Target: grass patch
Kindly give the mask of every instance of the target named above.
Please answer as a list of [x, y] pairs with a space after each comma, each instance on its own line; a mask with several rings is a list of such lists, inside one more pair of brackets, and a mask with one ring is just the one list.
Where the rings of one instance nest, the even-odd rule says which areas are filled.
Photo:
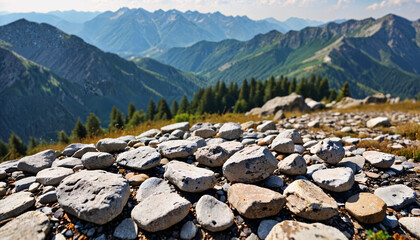
[[372, 104], [360, 105], [348, 108], [342, 109], [334, 109], [334, 111], [342, 113], [361, 112], [365, 111], [380, 112], [390, 112], [394, 111], [406, 113], [411, 113], [420, 114], [420, 101], [415, 102], [407, 100], [399, 103], [393, 104], [386, 103], [380, 104]]
[[399, 134], [404, 137], [408, 138], [412, 140], [420, 140], [420, 124], [418, 123], [409, 123], [405, 124], [396, 126], [395, 131], [395, 133]]
[[399, 156], [404, 156], [408, 159], [413, 158], [416, 162], [420, 162], [420, 145], [414, 145], [400, 149], [394, 149], [391, 147], [392, 143], [386, 140], [381, 142], [373, 140], [364, 140], [359, 142], [358, 147], [361, 148], [365, 148], [368, 150], [375, 150], [392, 154]]

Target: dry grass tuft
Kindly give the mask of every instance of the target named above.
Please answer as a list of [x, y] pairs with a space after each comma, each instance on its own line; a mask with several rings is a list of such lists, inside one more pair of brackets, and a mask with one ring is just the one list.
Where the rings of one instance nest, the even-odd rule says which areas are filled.
[[415, 161], [420, 162], [420, 145], [414, 145], [410, 146], [400, 149], [394, 149], [391, 147], [392, 143], [386, 140], [381, 142], [373, 140], [364, 140], [359, 142], [358, 147], [361, 148], [365, 148], [368, 150], [375, 150], [392, 154], [399, 156], [404, 156], [408, 159], [413, 158]]
[[395, 111], [407, 113], [411, 113], [420, 114], [420, 101], [414, 102], [409, 100], [394, 104], [385, 103], [381, 104], [374, 104], [360, 105], [348, 108], [342, 109], [334, 109], [334, 111], [342, 113], [360, 112], [364, 111], [381, 112], [390, 112]]

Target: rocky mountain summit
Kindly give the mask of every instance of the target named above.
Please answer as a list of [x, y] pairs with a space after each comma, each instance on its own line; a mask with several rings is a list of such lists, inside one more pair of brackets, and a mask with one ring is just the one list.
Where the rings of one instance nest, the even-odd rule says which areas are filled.
[[[0, 164], [0, 235], [2, 239], [245, 239], [363, 239], [366, 230], [375, 228], [410, 239], [420, 238], [419, 228], [420, 214], [419, 194], [420, 184], [420, 164], [411, 159], [382, 152], [372, 147], [366, 148], [359, 144], [365, 141], [374, 141], [389, 144], [391, 148], [403, 149], [420, 144], [418, 140], [405, 139], [400, 135], [384, 133], [381, 127], [394, 123], [420, 123], [420, 115], [396, 112], [382, 113], [369, 112], [351, 113], [340, 113], [329, 111], [272, 121], [237, 123], [198, 123], [192, 126], [187, 122], [176, 123], [157, 129], [151, 129], [136, 136], [123, 136], [115, 139], [105, 138], [94, 144], [73, 143], [62, 151], [46, 150], [33, 155]], [[335, 137], [336, 132], [356, 132], [359, 137]]]

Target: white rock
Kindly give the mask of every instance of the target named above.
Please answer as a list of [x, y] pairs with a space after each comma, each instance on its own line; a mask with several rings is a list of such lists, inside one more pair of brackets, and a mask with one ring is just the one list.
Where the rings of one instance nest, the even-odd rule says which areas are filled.
[[234, 224], [234, 215], [231, 209], [224, 203], [209, 195], [203, 195], [197, 203], [196, 208], [197, 219], [201, 226], [206, 229], [210, 231], [215, 232], [222, 231], [228, 228]]
[[171, 140], [173, 141], [168, 141], [160, 143], [158, 147], [158, 150], [162, 156], [163, 156], [170, 159], [179, 158], [185, 158], [194, 154], [194, 153], [197, 149], [198, 148], [197, 143], [191, 141], [183, 140]]
[[399, 219], [399, 222], [402, 227], [415, 237], [415, 238], [420, 239], [420, 218], [418, 217], [403, 217]]
[[257, 126], [257, 131], [262, 132], [264, 132], [270, 130], [276, 130], [276, 125], [274, 121], [264, 121], [263, 123]]
[[97, 142], [96, 147], [99, 151], [104, 152], [112, 153], [113, 152], [123, 151], [127, 146], [127, 144], [126, 142], [122, 140], [109, 138], [104, 138], [106, 139], [102, 139]]
[[373, 128], [381, 126], [391, 126], [391, 122], [388, 118], [384, 117], [376, 117], [378, 118], [371, 119], [365, 123], [368, 128]]
[[193, 136], [198, 136], [204, 138], [210, 138], [216, 135], [216, 131], [213, 128], [207, 127], [203, 128], [200, 128], [196, 130], [193, 132]]
[[240, 125], [236, 123], [230, 122], [224, 124], [222, 124], [224, 125], [220, 128], [218, 133], [219, 137], [220, 137], [227, 140], [232, 140], [240, 138], [243, 132]]
[[127, 151], [120, 154], [118, 156], [116, 161], [118, 165], [124, 166], [130, 168], [138, 170], [145, 170], [153, 168], [159, 165], [160, 164], [161, 156], [157, 151], [156, 149], [149, 147], [144, 146], [146, 147], [139, 147], [133, 150]]
[[363, 153], [363, 157], [373, 166], [379, 168], [390, 168], [393, 164], [395, 160], [395, 156], [390, 154], [374, 151], [366, 151]]
[[224, 148], [217, 145], [209, 145], [198, 149], [194, 154], [196, 158], [196, 161], [206, 166], [213, 167], [218, 167], [223, 165], [230, 156], [226, 150]]
[[39, 211], [29, 211], [17, 217], [0, 228], [0, 235], [2, 240], [42, 240], [46, 239], [46, 238], [51, 226], [47, 215]]
[[138, 189], [136, 197], [137, 201], [142, 201], [148, 197], [154, 194], [159, 193], [157, 194], [164, 193], [168, 193], [175, 192], [175, 190], [169, 183], [162, 179], [154, 177], [151, 177], [143, 182]]
[[53, 161], [55, 160], [56, 156], [56, 152], [53, 150], [46, 150], [30, 156], [27, 156], [20, 159], [17, 166], [18, 170], [19, 170], [35, 174], [44, 169], [51, 167]]
[[179, 122], [181, 123], [176, 123], [162, 127], [161, 130], [161, 131], [163, 134], [167, 133], [171, 133], [176, 130], [181, 130], [185, 132], [189, 130], [190, 126], [189, 122]]
[[342, 232], [335, 228], [321, 223], [314, 223], [310, 224], [294, 221], [287, 220], [280, 223], [273, 227], [266, 239], [267, 240], [289, 239], [298, 240], [307, 240], [311, 239], [328, 240], [346, 240], [348, 239]]
[[114, 163], [114, 159], [112, 155], [108, 153], [104, 152], [89, 152], [85, 154], [84, 154], [81, 160], [83, 165], [86, 169], [92, 170], [97, 169], [105, 169], [109, 167]]
[[307, 170], [306, 163], [305, 159], [300, 155], [296, 153], [290, 155], [278, 163], [278, 167], [281, 173], [283, 173], [289, 175], [301, 175], [305, 174]]
[[58, 167], [54, 168], [49, 168], [42, 170], [36, 174], [36, 181], [37, 181], [46, 186], [47, 185], [57, 186], [61, 181], [61, 180], [70, 175], [73, 174], [73, 170], [68, 168]]
[[39, 202], [39, 203], [44, 204], [55, 202], [57, 201], [57, 198], [56, 191], [49, 191], [39, 196], [37, 199]]
[[344, 158], [345, 152], [344, 148], [341, 145], [330, 139], [324, 139], [317, 144], [311, 148], [311, 152], [315, 154], [320, 158], [330, 164], [336, 165], [334, 164], [336, 164]]
[[303, 140], [301, 136], [297, 130], [295, 129], [289, 129], [281, 131], [280, 132], [278, 136], [280, 138], [285, 138], [292, 139], [293, 143], [296, 144], [303, 144]]
[[375, 190], [374, 194], [381, 198], [383, 200], [384, 200], [388, 207], [398, 210], [401, 209], [410, 204], [416, 202], [416, 192], [410, 188], [404, 185], [400, 184], [396, 184], [391, 186], [381, 187]]
[[316, 184], [325, 189], [330, 191], [337, 192], [343, 192], [347, 191], [351, 189], [354, 183], [354, 177], [353, 170], [349, 168], [345, 167], [337, 167], [339, 168], [325, 169], [316, 171], [312, 174], [312, 178]]
[[59, 159], [58, 159], [53, 162], [51, 167], [59, 167], [72, 168], [79, 165], [83, 165], [81, 159], [73, 157], [67, 157], [69, 158]]
[[271, 144], [271, 149], [279, 153], [287, 153], [285, 154], [293, 153], [294, 151], [294, 144], [292, 140], [293, 139], [285, 138], [277, 136], [273, 141]]
[[35, 204], [35, 200], [31, 193], [27, 192], [20, 192], [18, 193], [14, 193], [1, 200], [0, 201], [0, 221], [2, 221], [9, 218], [15, 217], [19, 215], [25, 211], [30, 208]]

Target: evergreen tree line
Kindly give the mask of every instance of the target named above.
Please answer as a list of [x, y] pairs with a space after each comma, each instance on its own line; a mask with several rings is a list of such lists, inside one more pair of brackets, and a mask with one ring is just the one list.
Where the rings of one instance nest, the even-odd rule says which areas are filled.
[[[237, 83], [231, 83], [227, 86], [225, 82], [217, 82], [214, 87], [201, 88], [194, 96], [190, 102], [185, 94], [179, 104], [175, 99], [170, 107], [165, 99], [161, 98], [156, 105], [152, 98], [150, 100], [145, 114], [143, 110], [137, 110], [133, 102], [129, 104], [126, 116], [114, 106], [110, 114], [110, 123], [107, 130], [102, 128], [100, 120], [95, 114], [90, 113], [84, 125], [79, 118], [69, 137], [64, 130], [57, 133], [58, 142], [66, 144], [72, 141], [78, 141], [84, 138], [103, 135], [106, 131], [110, 132], [123, 129], [129, 129], [139, 125], [144, 122], [151, 121], [176, 119], [185, 116], [196, 115], [209, 114], [216, 113], [221, 114], [229, 112], [242, 113], [248, 111], [253, 108], [262, 106], [267, 101], [278, 96], [285, 96], [294, 92], [305, 97], [309, 97], [317, 101], [338, 101], [345, 97], [350, 96], [349, 84], [346, 81], [337, 95], [336, 89], [330, 89], [328, 81], [328, 78], [324, 77], [311, 75], [309, 79], [303, 78], [298, 82], [294, 77], [291, 81], [286, 77], [281, 76], [277, 80], [272, 76], [267, 80], [244, 79], [240, 88]], [[6, 159], [14, 159], [25, 155], [33, 149], [40, 145], [45, 145], [49, 144], [45, 140], [40, 143], [33, 137], [31, 137], [28, 146], [14, 133], [12, 133], [7, 144], [0, 140], [0, 161]]]

